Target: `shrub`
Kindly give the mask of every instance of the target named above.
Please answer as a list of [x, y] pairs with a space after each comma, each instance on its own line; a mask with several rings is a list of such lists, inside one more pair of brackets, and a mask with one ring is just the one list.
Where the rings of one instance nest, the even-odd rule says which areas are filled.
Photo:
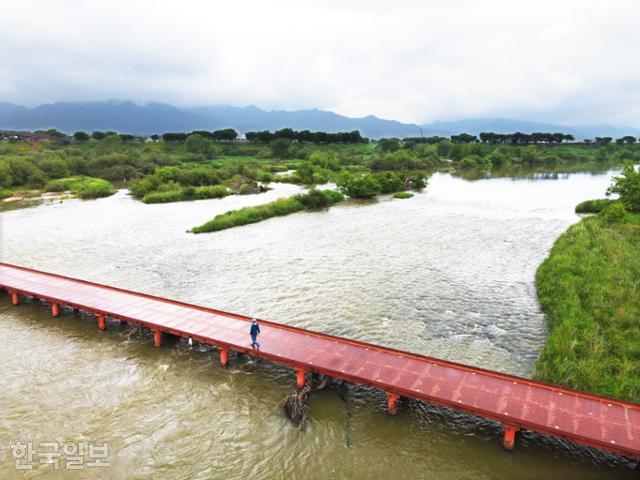
[[92, 199], [110, 196], [116, 192], [115, 187], [108, 181], [100, 179], [91, 179], [80, 186], [73, 192], [82, 199]]
[[461, 166], [469, 168], [476, 167], [484, 167], [489, 165], [493, 160], [483, 158], [476, 154], [472, 154], [463, 158], [460, 162]]
[[143, 203], [165, 203], [192, 200], [216, 198], [223, 198], [231, 193], [226, 187], [219, 185], [214, 186], [209, 186], [195, 187], [191, 186], [180, 189], [180, 188], [169, 190], [158, 190], [146, 194], [143, 198]]
[[254, 193], [254, 189], [251, 184], [245, 183], [240, 186], [240, 187], [238, 191], [238, 194], [243, 195], [245, 195]]
[[413, 193], [402, 191], [404, 192], [397, 192], [393, 194], [393, 198], [400, 199], [406, 199], [411, 198], [413, 197]]
[[63, 192], [71, 189], [70, 186], [69, 179], [60, 179], [47, 182], [44, 187], [44, 191], [49, 192]]
[[337, 184], [343, 193], [353, 198], [371, 198], [381, 192], [381, 186], [377, 179], [371, 174], [351, 175], [347, 174], [338, 179]]
[[429, 163], [423, 159], [416, 158], [410, 151], [404, 150], [400, 150], [383, 156], [375, 156], [369, 165], [371, 169], [375, 171], [386, 170], [400, 171], [401, 170], [414, 170], [427, 167]]
[[602, 210], [601, 217], [608, 223], [618, 223], [624, 221], [627, 216], [627, 211], [623, 203], [619, 202], [613, 202]]
[[393, 172], [382, 172], [384, 173], [377, 174], [376, 178], [381, 188], [381, 193], [390, 193], [397, 192], [404, 189], [403, 183], [398, 175]]
[[180, 201], [184, 198], [181, 190], [173, 190], [171, 191], [156, 191], [146, 194], [143, 198], [143, 203], [164, 203]]
[[308, 193], [295, 196], [306, 209], [318, 209], [327, 207], [344, 199], [344, 196], [339, 192], [328, 190], [321, 191], [316, 189], [311, 189]]
[[418, 174], [411, 176], [408, 180], [408, 184], [412, 189], [419, 190], [423, 188], [426, 188], [427, 184], [424, 175], [420, 174]]
[[221, 185], [217, 185], [213, 186], [208, 186], [196, 187], [196, 197], [199, 199], [222, 198], [230, 194], [230, 191], [225, 187]]
[[46, 184], [44, 190], [50, 192], [61, 192], [69, 190], [73, 194], [82, 199], [91, 199], [109, 196], [115, 193], [116, 189], [111, 183], [106, 180], [90, 177], [78, 176], [76, 177], [69, 177], [51, 181]]
[[587, 200], [580, 203], [575, 207], [575, 213], [599, 213], [606, 207], [614, 201], [610, 199], [595, 199], [591, 200]]

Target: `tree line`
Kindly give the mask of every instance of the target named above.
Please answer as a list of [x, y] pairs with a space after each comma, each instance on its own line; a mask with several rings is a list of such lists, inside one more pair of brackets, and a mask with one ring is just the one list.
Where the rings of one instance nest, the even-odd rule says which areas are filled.
[[[518, 145], [541, 144], [557, 144], [565, 142], [573, 142], [576, 140], [573, 135], [561, 133], [535, 132], [529, 134], [520, 132], [506, 134], [502, 134], [491, 132], [481, 132], [478, 136], [464, 133], [453, 135], [448, 138], [440, 136], [420, 137], [406, 137], [401, 141], [406, 144], [436, 144], [448, 140], [454, 143], [460, 144], [475, 143], [481, 142], [481, 143], [497, 145]], [[593, 139], [584, 139], [583, 142], [587, 144], [597, 143], [596, 144], [604, 145], [614, 142], [613, 137], [596, 137]], [[620, 145], [637, 143], [638, 139], [632, 136], [624, 136], [615, 140], [615, 143]], [[385, 141], [399, 139], [379, 139], [379, 143]]]
[[[361, 136], [360, 132], [356, 130], [349, 132], [338, 132], [332, 133], [321, 131], [314, 132], [307, 130], [297, 131], [290, 128], [284, 128], [273, 132], [267, 130], [261, 131], [248, 131], [245, 136], [246, 140], [253, 143], [269, 143], [273, 141], [282, 139], [290, 141], [307, 142], [319, 144], [349, 144], [368, 143], [369, 140]], [[222, 142], [236, 141], [240, 136], [238, 132], [232, 127], [213, 131], [197, 130], [190, 132], [166, 132], [161, 135], [155, 134], [149, 136], [150, 140], [157, 141], [161, 139], [166, 142], [185, 142], [190, 136], [195, 135], [211, 140]], [[73, 134], [73, 138], [79, 142], [87, 141], [91, 139], [100, 140], [108, 136], [112, 135], [121, 137], [124, 142], [136, 139], [144, 140], [145, 138], [127, 134], [119, 134], [113, 131], [97, 131], [90, 133], [79, 131]]]
[[[401, 142], [405, 144], [436, 144], [446, 141], [458, 144], [480, 143], [498, 145], [558, 144], [565, 142], [574, 142], [575, 138], [572, 134], [541, 132], [524, 133], [520, 132], [505, 134], [490, 132], [482, 132], [477, 135], [465, 133], [456, 134], [449, 137], [438, 136], [420, 137], [406, 137], [401, 140], [397, 138], [380, 138], [376, 143], [395, 142]], [[244, 136], [249, 143], [270, 143], [277, 140], [282, 140], [313, 143], [318, 144], [352, 144], [369, 143], [369, 139], [362, 137], [359, 131], [329, 133], [324, 131], [294, 130], [290, 128], [285, 128], [272, 132], [267, 130], [261, 131], [250, 131]], [[190, 132], [167, 132], [160, 135], [154, 134], [147, 137], [118, 133], [114, 131], [96, 131], [89, 133], [77, 130], [71, 137], [77, 142], [84, 142], [90, 140], [101, 140], [109, 136], [116, 136], [125, 142], [136, 140], [144, 141], [146, 137], [155, 141], [162, 140], [166, 142], [186, 142], [190, 136], [196, 135], [209, 140], [221, 142], [230, 142], [238, 140], [241, 136], [234, 128], [226, 128], [213, 131], [197, 130]], [[583, 143], [606, 145], [614, 142], [614, 138], [609, 136], [604, 136], [591, 139], [584, 139]], [[46, 131], [37, 131], [33, 134], [45, 134], [50, 138], [69, 139], [67, 135], [55, 129], [50, 129]], [[634, 144], [639, 140], [635, 137], [628, 135], [615, 139], [617, 145]]]
[[[162, 134], [162, 140], [166, 142], [185, 142], [190, 135], [198, 135], [209, 140], [222, 141], [235, 141], [239, 136], [237, 131], [231, 128], [226, 128], [217, 130], [211, 132], [202, 130], [196, 130], [189, 133], [177, 133], [169, 132]], [[153, 140], [159, 140], [159, 136], [154, 134], [149, 137]]]
[[246, 133], [246, 139], [251, 142], [267, 143], [275, 140], [282, 139], [293, 141], [318, 143], [319, 144], [340, 143], [347, 144], [368, 143], [368, 139], [362, 137], [359, 131], [329, 133], [321, 131], [312, 132], [308, 130], [297, 131], [290, 128], [285, 128], [274, 132], [266, 131], [251, 131]]

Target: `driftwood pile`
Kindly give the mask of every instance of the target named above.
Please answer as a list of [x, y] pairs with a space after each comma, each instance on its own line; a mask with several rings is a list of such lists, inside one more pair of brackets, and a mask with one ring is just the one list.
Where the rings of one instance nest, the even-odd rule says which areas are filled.
[[313, 375], [311, 382], [298, 392], [287, 396], [283, 401], [283, 406], [285, 414], [295, 426], [303, 430], [305, 429], [309, 412], [308, 397], [310, 393], [326, 388], [331, 382], [327, 379], [318, 379]]

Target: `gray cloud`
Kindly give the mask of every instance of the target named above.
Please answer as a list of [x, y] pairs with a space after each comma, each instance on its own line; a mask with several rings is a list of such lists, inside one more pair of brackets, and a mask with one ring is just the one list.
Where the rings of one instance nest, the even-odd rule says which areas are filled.
[[416, 1], [246, 1], [242, 2], [170, 1], [113, 1], [27, 0], [4, 5], [0, 22], [0, 100], [32, 105], [59, 100], [131, 99], [138, 102], [162, 101], [179, 105], [199, 105], [217, 103], [291, 109], [317, 107], [352, 116], [371, 114], [411, 122], [478, 116], [509, 116], [574, 124], [608, 122], [638, 126], [640, 65], [637, 61], [640, 33], [635, 24], [640, 12], [640, 1], [553, 0], [519, 1], [500, 0]]

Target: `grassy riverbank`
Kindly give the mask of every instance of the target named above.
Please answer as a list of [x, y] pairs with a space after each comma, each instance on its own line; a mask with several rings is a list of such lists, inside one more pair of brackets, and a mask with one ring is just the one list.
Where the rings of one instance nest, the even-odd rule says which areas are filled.
[[328, 190], [312, 190], [305, 194], [300, 194], [287, 198], [281, 199], [262, 205], [243, 208], [239, 210], [233, 210], [217, 216], [208, 222], [191, 230], [192, 233], [201, 233], [212, 232], [249, 224], [255, 223], [278, 216], [283, 216], [305, 210], [313, 210], [328, 207], [343, 200], [344, 196], [339, 192]]
[[640, 402], [640, 214], [628, 214], [622, 222], [612, 222], [601, 216], [585, 218], [559, 237], [545, 262], [538, 269], [536, 279], [539, 301], [549, 324], [549, 336], [535, 369], [535, 377], [541, 380], [599, 394]]

